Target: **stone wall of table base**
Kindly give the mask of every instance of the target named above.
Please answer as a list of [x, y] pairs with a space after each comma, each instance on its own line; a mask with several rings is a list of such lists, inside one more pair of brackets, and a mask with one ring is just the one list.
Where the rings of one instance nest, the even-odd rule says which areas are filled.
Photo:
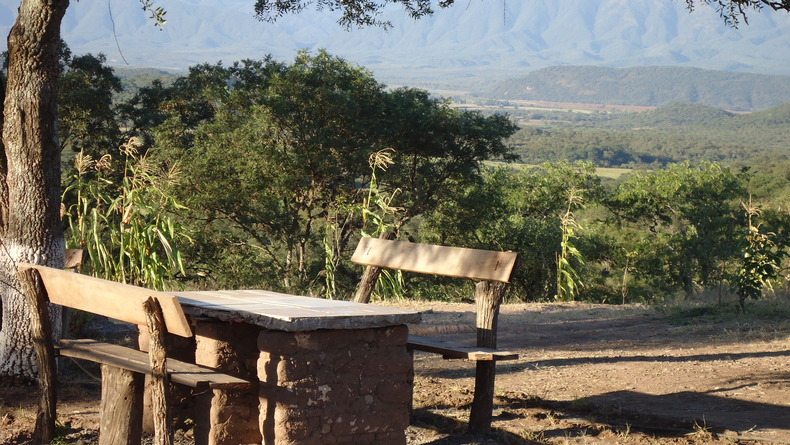
[[[190, 388], [181, 385], [171, 384], [169, 398], [172, 418], [176, 429], [188, 429], [189, 420], [194, 418], [193, 394]], [[171, 334], [165, 334], [165, 347], [168, 352], [168, 357], [188, 362], [194, 362], [195, 354], [195, 338], [185, 338]], [[151, 409], [151, 381], [150, 376], [146, 375], [145, 380], [143, 426], [143, 431], [150, 434], [154, 434], [153, 416]], [[143, 327], [138, 330], [138, 341], [139, 349], [147, 352], [150, 339], [147, 328]]]
[[289, 445], [334, 444], [406, 444], [405, 431], [409, 423], [409, 409], [412, 396], [413, 372], [412, 360], [406, 348], [408, 330], [406, 326], [393, 326], [384, 328], [347, 330], [325, 330], [291, 333], [279, 331], [262, 331], [258, 337], [259, 358], [258, 363], [258, 376], [260, 380], [260, 426], [265, 444]]
[[[258, 426], [258, 400], [257, 391], [236, 391], [206, 390], [205, 394], [197, 393], [197, 402], [195, 432], [196, 442], [215, 445], [261, 444], [261, 436]], [[222, 370], [230, 374], [256, 382], [258, 349], [256, 341], [261, 328], [257, 326], [241, 323], [230, 324], [220, 322], [202, 321], [195, 326], [195, 336], [196, 342], [195, 363]]]

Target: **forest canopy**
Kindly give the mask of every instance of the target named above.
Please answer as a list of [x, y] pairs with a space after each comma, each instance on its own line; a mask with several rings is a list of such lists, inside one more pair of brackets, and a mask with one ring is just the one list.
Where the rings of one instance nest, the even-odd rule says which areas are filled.
[[[786, 251], [787, 179], [775, 157], [771, 171], [732, 163], [741, 157], [751, 165], [774, 151], [768, 139], [780, 140], [786, 129], [783, 107], [743, 116], [695, 104], [672, 104], [647, 112], [612, 115], [594, 125], [530, 125], [519, 130], [506, 115], [463, 110], [416, 88], [388, 89], [364, 69], [324, 52], [302, 53], [289, 64], [268, 59], [193, 66], [185, 76], [154, 79], [118, 104], [116, 118], [126, 131], [117, 145], [132, 135], [137, 141], [136, 155], [151, 172], [160, 172], [149, 185], [162, 193], [145, 214], [171, 217], [170, 245], [181, 261], [169, 267], [166, 284], [193, 287], [258, 287], [337, 298], [350, 298], [362, 271], [347, 260], [358, 238], [392, 230], [400, 239], [526, 253], [511, 298], [552, 301], [557, 295], [557, 255], [569, 244], [579, 256], [569, 257], [580, 285], [573, 298], [604, 302], [661, 301], [679, 293], [693, 297], [704, 288], [736, 289], [742, 251], [750, 244], [745, 234], [755, 226], [772, 238], [776, 254]], [[405, 275], [380, 283], [375, 298], [469, 298], [470, 290], [451, 280]], [[100, 184], [104, 194], [123, 193], [124, 184], [118, 171], [94, 169], [67, 174], [65, 202], [73, 204], [82, 191]], [[609, 165], [650, 167], [614, 182], [602, 180], [596, 168]], [[721, 157], [722, 148], [696, 150], [710, 134], [731, 145], [731, 158]], [[535, 166], [518, 168], [492, 167], [489, 161], [516, 161], [518, 155]], [[751, 193], [761, 216], [748, 219], [742, 205]], [[74, 225], [69, 225], [70, 242], [90, 246], [93, 234], [74, 236]], [[79, 206], [69, 205], [69, 219], [79, 221]], [[105, 153], [124, 160], [112, 145], [103, 145]], [[754, 148], [738, 147], [737, 142], [751, 139]], [[121, 84], [141, 84], [128, 76]], [[777, 274], [785, 263], [777, 256]], [[91, 259], [95, 272], [103, 266]]]

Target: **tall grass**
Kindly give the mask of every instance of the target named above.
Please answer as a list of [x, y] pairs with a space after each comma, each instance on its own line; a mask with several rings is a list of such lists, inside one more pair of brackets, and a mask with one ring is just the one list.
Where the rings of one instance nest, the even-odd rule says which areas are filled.
[[190, 242], [189, 238], [174, 217], [174, 213], [184, 209], [166, 189], [178, 178], [178, 170], [159, 171], [138, 152], [140, 145], [135, 137], [120, 147], [119, 154], [122, 160], [114, 169], [111, 155], [106, 155], [97, 161], [86, 155], [80, 154], [75, 157], [75, 171], [63, 193], [64, 219], [67, 224], [67, 247], [84, 249], [88, 254], [81, 272], [111, 280], [161, 290], [168, 288], [178, 274], [184, 274], [184, 263], [176, 242]]

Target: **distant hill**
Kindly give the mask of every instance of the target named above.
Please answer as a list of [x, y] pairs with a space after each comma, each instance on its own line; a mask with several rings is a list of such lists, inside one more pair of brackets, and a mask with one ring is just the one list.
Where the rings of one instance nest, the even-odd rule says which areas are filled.
[[727, 164], [752, 165], [756, 163], [766, 165], [772, 162], [785, 162], [790, 156], [790, 103], [753, 113], [740, 115], [697, 104], [676, 104], [664, 105], [650, 112], [611, 115], [607, 121], [581, 126], [566, 125], [526, 126], [513, 136], [510, 141], [523, 162], [533, 164], [564, 159], [590, 161], [601, 167], [625, 167], [654, 168], [681, 161], [715, 161]]
[[676, 102], [694, 103], [734, 111], [752, 111], [773, 107], [790, 101], [790, 76], [766, 75], [707, 70], [696, 68], [670, 67], [659, 67], [610, 68], [587, 66], [559, 66], [538, 70], [521, 77], [498, 82], [476, 95], [498, 99], [544, 100], [548, 101], [653, 106], [658, 106]]
[[701, 127], [735, 132], [752, 131], [760, 131], [772, 134], [778, 132], [790, 134], [790, 102], [775, 107], [747, 114], [734, 114], [721, 109], [698, 104], [680, 103], [674, 103], [662, 106], [650, 111], [639, 113], [630, 113], [617, 116], [602, 127], [607, 127], [625, 129], [656, 129], [684, 127], [688, 128]]
[[[317, 12], [312, 5], [299, 14], [283, 17], [276, 24], [258, 22], [252, 15], [254, 0], [168, 0], [156, 5], [167, 9], [167, 23], [162, 31], [155, 28], [135, 0], [99, 1], [72, 1], [63, 22], [62, 35], [75, 54], [103, 52], [113, 64], [124, 65], [124, 59], [132, 66], [182, 69], [204, 62], [232, 62], [247, 58], [258, 59], [268, 54], [290, 62], [298, 49], [323, 49], [371, 69], [378, 79], [392, 85], [407, 84], [417, 86], [432, 84], [449, 89], [460, 85], [466, 91], [480, 80], [514, 77], [542, 68], [560, 65], [591, 65], [607, 67], [649, 66], [679, 66], [742, 72], [790, 75], [787, 59], [790, 40], [790, 13], [752, 10], [748, 24], [735, 29], [725, 26], [717, 13], [703, 2], [690, 14], [684, 0], [457, 0], [452, 8], [436, 10], [436, 15], [413, 21], [398, 3], [386, 9], [380, 18], [392, 21], [392, 29], [371, 28], [347, 31], [336, 23], [337, 14], [326, 9]], [[0, 35], [5, 36], [13, 23], [20, 0], [0, 0]], [[6, 39], [0, 39], [0, 52], [4, 49]]]
[[680, 103], [672, 103], [657, 108], [653, 110], [639, 113], [631, 113], [619, 116], [601, 127], [628, 129], [652, 129], [703, 125], [712, 126], [730, 125], [735, 114], [721, 109], [700, 104]]

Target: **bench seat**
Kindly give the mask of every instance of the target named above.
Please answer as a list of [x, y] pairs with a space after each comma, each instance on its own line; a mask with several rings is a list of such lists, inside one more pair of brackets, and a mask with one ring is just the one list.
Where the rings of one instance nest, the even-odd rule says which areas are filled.
[[[61, 340], [56, 346], [57, 353], [62, 356], [86, 360], [144, 374], [151, 374], [151, 370], [148, 353], [119, 345], [101, 342], [88, 339], [78, 339], [76, 340]], [[251, 385], [249, 381], [219, 372], [215, 369], [168, 358], [166, 363], [168, 373], [172, 382], [195, 388], [206, 387], [210, 389], [231, 390], [249, 389]]]
[[410, 334], [408, 338], [407, 348], [411, 349], [440, 354], [446, 359], [466, 359], [476, 361], [509, 360], [518, 359], [518, 353], [514, 352], [474, 346], [468, 346], [460, 343], [444, 340], [434, 337], [430, 337]]

